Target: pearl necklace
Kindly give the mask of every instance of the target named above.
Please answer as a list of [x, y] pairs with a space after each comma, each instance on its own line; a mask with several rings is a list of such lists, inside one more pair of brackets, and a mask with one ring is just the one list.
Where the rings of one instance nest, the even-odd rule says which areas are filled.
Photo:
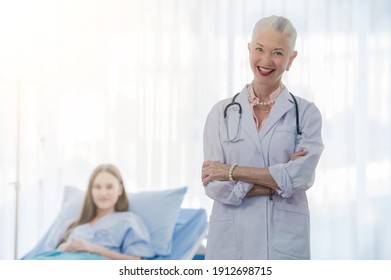
[[263, 102], [261, 101], [253, 101], [249, 94], [248, 95], [248, 99], [251, 104], [256, 105], [268, 106], [274, 104], [276, 100], [271, 100]]

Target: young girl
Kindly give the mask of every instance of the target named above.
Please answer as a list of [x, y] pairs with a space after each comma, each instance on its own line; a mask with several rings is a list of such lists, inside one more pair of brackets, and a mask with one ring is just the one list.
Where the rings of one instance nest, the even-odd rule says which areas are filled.
[[88, 188], [80, 216], [75, 222], [70, 225], [55, 252], [45, 256], [37, 256], [36, 259], [42, 258], [47, 259], [53, 258], [64, 259], [70, 258], [73, 259], [97, 259], [101, 258], [108, 259], [127, 259], [138, 260], [144, 257], [150, 257], [154, 255], [150, 240], [149, 232], [141, 218], [135, 214], [128, 211], [129, 205], [122, 178], [119, 171], [115, 166], [108, 164], [98, 165], [90, 177]]

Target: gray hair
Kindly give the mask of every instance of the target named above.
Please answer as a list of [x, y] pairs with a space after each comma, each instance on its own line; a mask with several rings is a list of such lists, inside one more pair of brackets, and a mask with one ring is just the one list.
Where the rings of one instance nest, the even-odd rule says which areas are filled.
[[284, 36], [285, 35], [288, 40], [289, 45], [292, 51], [294, 51], [297, 34], [296, 30], [292, 24], [289, 19], [286, 18], [281, 16], [277, 16], [273, 15], [273, 16], [266, 17], [259, 20], [255, 25], [253, 30], [252, 39], [252, 43], [260, 31], [267, 29], [270, 29], [281, 32]]

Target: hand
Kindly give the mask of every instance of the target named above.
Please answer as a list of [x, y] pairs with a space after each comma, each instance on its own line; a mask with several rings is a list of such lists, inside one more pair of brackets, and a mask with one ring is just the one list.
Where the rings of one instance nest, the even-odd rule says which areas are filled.
[[301, 157], [306, 155], [308, 152], [306, 150], [303, 150], [296, 152], [290, 156], [290, 160], [294, 161], [295, 160]]
[[228, 180], [228, 174], [230, 167], [230, 165], [224, 164], [217, 161], [205, 161], [202, 166], [202, 178], [203, 186], [207, 186], [208, 183], [213, 180], [219, 180], [223, 181], [224, 180]]
[[[270, 195], [270, 193], [271, 189], [267, 187], [259, 185], [255, 185], [249, 190], [251, 191], [247, 192], [246, 197], [261, 196], [266, 195]], [[271, 191], [274, 192], [274, 190]]]
[[67, 246], [67, 243], [65, 242], [61, 243], [57, 248], [59, 250], [64, 251]]
[[65, 245], [63, 249], [66, 252], [87, 252], [94, 253], [94, 249], [95, 245], [94, 244], [84, 240], [74, 239], [73, 239]]

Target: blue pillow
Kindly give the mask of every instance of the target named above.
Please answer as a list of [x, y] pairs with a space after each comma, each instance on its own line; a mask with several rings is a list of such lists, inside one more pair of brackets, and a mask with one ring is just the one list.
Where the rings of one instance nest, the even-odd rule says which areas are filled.
[[167, 256], [171, 254], [172, 248], [172, 241], [175, 225], [187, 187], [183, 187], [181, 188], [158, 191], [147, 191], [135, 193], [128, 193], [129, 203], [129, 210], [140, 216], [143, 220], [148, 228], [150, 233], [153, 247], [156, 254], [162, 256]]
[[[143, 220], [148, 228], [151, 235], [152, 245], [156, 255], [167, 256], [171, 254], [174, 228], [187, 187], [155, 191], [146, 191], [135, 193], [127, 193], [130, 205], [129, 210], [140, 216]], [[35, 248], [23, 258], [30, 257], [41, 252], [54, 250], [57, 244], [68, 226], [76, 219], [80, 212], [84, 199], [85, 191], [77, 188], [67, 186], [64, 190], [62, 205], [60, 212], [46, 234]]]

